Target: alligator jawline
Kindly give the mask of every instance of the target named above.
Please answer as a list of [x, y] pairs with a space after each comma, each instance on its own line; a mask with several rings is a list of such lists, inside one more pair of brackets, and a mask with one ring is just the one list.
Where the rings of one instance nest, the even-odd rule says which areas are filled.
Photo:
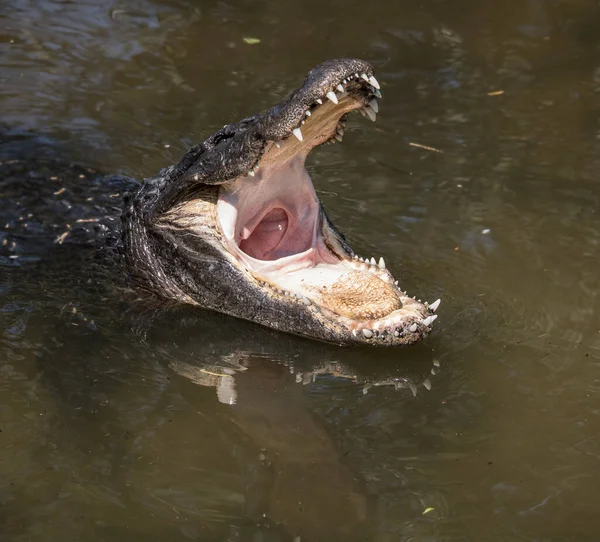
[[[424, 320], [416, 306], [410, 307], [411, 301], [400, 289], [383, 261], [376, 265], [360, 260], [351, 249], [335, 242], [335, 236], [328, 232], [328, 225], [321, 215], [319, 202], [311, 179], [305, 167], [305, 160], [310, 151], [320, 145], [342, 141], [347, 113], [357, 110], [375, 120], [378, 109], [376, 98], [362, 91], [368, 86], [362, 78], [352, 78], [345, 86], [340, 83], [341, 94], [326, 96], [305, 111], [305, 117], [286, 139], [267, 144], [267, 149], [258, 162], [248, 173], [221, 187], [217, 205], [217, 221], [222, 233], [225, 247], [258, 285], [277, 294], [299, 299], [302, 303], [328, 313], [329, 317], [342, 321], [355, 334], [389, 332], [397, 336], [404, 331], [402, 323], [411, 319]], [[432, 315], [426, 323], [430, 323], [437, 317]], [[408, 305], [403, 307], [402, 297]], [[348, 282], [355, 284], [348, 289]]]
[[375, 121], [380, 87], [369, 65], [360, 60], [344, 59], [326, 62], [310, 71], [303, 86], [263, 115], [258, 115], [224, 127], [201, 144], [189, 150], [178, 165], [147, 181], [130, 201], [123, 214], [123, 241], [130, 274], [164, 295], [251, 320], [273, 328], [340, 344], [366, 343], [385, 346], [411, 344], [429, 334], [439, 300], [427, 306], [403, 292], [382, 261], [359, 259], [327, 218], [303, 163], [313, 147], [342, 140], [346, 115], [356, 109]]

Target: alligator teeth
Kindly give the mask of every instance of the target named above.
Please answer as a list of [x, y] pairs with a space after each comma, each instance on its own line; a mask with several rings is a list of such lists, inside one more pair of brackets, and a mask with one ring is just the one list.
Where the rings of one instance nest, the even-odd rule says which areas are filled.
[[441, 302], [441, 299], [438, 299], [430, 305], [429, 308], [431, 311], [435, 312], [439, 306]]
[[368, 76], [364, 73], [359, 76], [367, 82], [370, 82], [370, 80]]
[[377, 89], [375, 89], [373, 93], [376, 97], [382, 99], [382, 93]]
[[422, 324], [427, 327], [429, 327], [433, 321], [431, 316], [428, 316], [422, 320]]
[[311, 301], [306, 297], [302, 297], [301, 299], [304, 304], [308, 306], [312, 305], [311, 304]]
[[374, 257], [371, 257], [370, 263], [373, 265], [376, 265], [376, 261]]
[[250, 170], [249, 172], [248, 170], [248, 175], [252, 176], [253, 178], [255, 175], [255, 174], [254, 170]]
[[379, 111], [378, 103], [376, 99], [372, 99], [369, 104], [372, 109], [373, 109], [375, 113], [378, 113]]
[[344, 86], [343, 88], [342, 84], [338, 84], [337, 87], [336, 87], [339, 92], [344, 92]]
[[293, 130], [293, 135], [301, 142], [303, 141], [303, 137], [300, 128], [297, 128]]
[[367, 115], [370, 119], [371, 121], [375, 122], [376, 120], [376, 114], [374, 110], [369, 106], [364, 106], [363, 110], [364, 110]]
[[278, 148], [281, 148], [281, 144], [279, 142], [275, 142], [275, 146]]
[[347, 85], [347, 79], [343, 79], [342, 83], [345, 85], [346, 83]]
[[409, 327], [409, 331], [411, 332], [415, 332], [417, 329], [417, 325], [418, 324], [414, 323]]
[[338, 134], [343, 136], [345, 132], [344, 128], [343, 126], [339, 126], [337, 129], [337, 132]]
[[320, 105], [323, 103], [322, 99], [318, 98], [317, 100], [316, 98], [316, 102]]
[[386, 267], [385, 261], [384, 261], [383, 257], [380, 257], [379, 264], [378, 264], [381, 269], [385, 269]]
[[380, 89], [380, 85], [377, 80], [374, 76], [370, 76], [368, 79], [368, 82], [376, 89]]
[[329, 91], [326, 95], [327, 98], [335, 104], [338, 104], [338, 100], [334, 92], [333, 91]]
[[311, 116], [311, 113], [308, 109], [305, 113], [306, 116], [309, 117]]
[[373, 331], [369, 329], [364, 328], [363, 330], [362, 328], [362, 332], [365, 338], [372, 338], [373, 336]]
[[366, 111], [365, 113], [364, 109], [361, 108], [359, 111], [362, 116], [365, 117], [366, 115]]
[[342, 142], [342, 135], [338, 133], [338, 134], [335, 135], [335, 139], [339, 142]]
[[398, 281], [397, 279], [394, 283], [397, 287], [398, 285]]

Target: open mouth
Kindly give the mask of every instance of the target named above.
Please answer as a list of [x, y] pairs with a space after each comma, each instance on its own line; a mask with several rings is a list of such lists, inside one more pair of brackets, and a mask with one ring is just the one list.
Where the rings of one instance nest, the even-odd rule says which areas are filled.
[[268, 288], [272, 295], [279, 295], [307, 306], [337, 321], [356, 337], [370, 339], [404, 337], [406, 342], [413, 342], [410, 338], [425, 335], [437, 317], [434, 313], [440, 303], [424, 304], [403, 292], [382, 260], [359, 258], [332, 227], [322, 209], [305, 166], [306, 157], [314, 147], [343, 140], [346, 115], [356, 110], [375, 122], [378, 111], [379, 84], [375, 78], [366, 74], [352, 73], [343, 77], [305, 109], [303, 118], [283, 137], [268, 141], [260, 158], [245, 175], [221, 186], [217, 204], [217, 218], [227, 250], [261, 288]]

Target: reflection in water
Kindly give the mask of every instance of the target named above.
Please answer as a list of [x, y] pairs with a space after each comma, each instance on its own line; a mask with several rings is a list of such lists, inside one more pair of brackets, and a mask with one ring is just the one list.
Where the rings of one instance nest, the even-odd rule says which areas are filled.
[[[381, 3], [365, 17], [364, 4], [261, 2], [250, 9], [244, 3], [149, 0], [139, 3], [16, 0], [2, 10], [2, 125], [13, 132], [0, 146], [1, 160], [28, 149], [29, 161], [11, 181], [0, 180], [0, 539], [14, 540], [265, 540], [498, 540], [596, 540], [600, 525], [596, 512], [599, 420], [600, 315], [599, 131], [598, 4], [587, 0]], [[375, 128], [351, 121], [344, 142], [315, 152], [310, 171], [327, 209], [359, 252], [382, 256], [412, 291], [444, 301], [436, 331], [425, 344], [405, 350], [340, 349], [278, 334], [220, 316], [186, 309], [151, 310], [132, 300], [116, 269], [103, 263], [113, 255], [111, 242], [95, 253], [92, 217], [109, 229], [124, 186], [87, 168], [144, 177], [176, 160], [190, 146], [225, 123], [267, 107], [295, 87], [308, 67], [335, 56], [357, 56], [372, 61], [385, 94]], [[57, 170], [43, 159], [58, 156], [67, 161]], [[21, 136], [27, 129], [46, 139], [32, 139]], [[244, 36], [262, 40], [249, 46]]]

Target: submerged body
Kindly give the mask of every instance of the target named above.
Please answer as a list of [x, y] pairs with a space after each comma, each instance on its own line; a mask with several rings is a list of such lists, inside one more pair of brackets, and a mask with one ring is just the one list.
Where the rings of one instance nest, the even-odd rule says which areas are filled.
[[303, 86], [265, 113], [226, 126], [187, 153], [180, 162], [145, 182], [127, 201], [122, 217], [122, 242], [128, 271], [141, 287], [170, 299], [202, 306], [280, 330], [340, 344], [404, 345], [412, 343], [429, 334], [439, 300], [430, 305], [419, 302], [404, 293], [383, 262], [359, 258], [329, 221], [319, 201], [303, 162], [314, 147], [342, 139], [346, 114], [357, 109], [374, 121], [378, 110], [379, 85], [369, 64], [356, 59], [339, 59], [322, 64], [309, 72]]

